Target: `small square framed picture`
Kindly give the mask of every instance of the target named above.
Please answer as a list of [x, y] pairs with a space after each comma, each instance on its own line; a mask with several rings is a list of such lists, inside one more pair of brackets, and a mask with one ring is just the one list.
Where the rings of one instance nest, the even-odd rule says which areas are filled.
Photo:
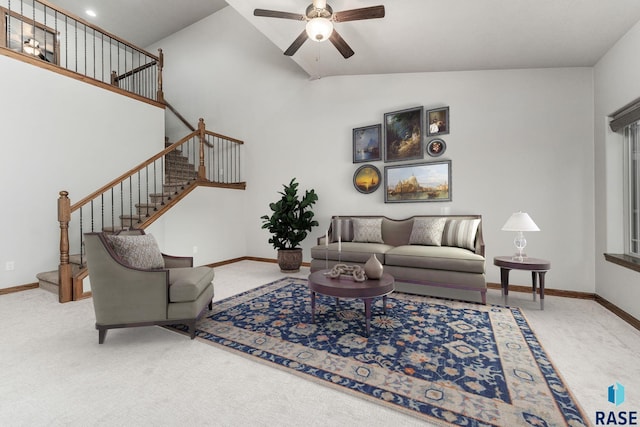
[[381, 148], [382, 144], [381, 131], [381, 124], [377, 124], [375, 125], [367, 126], [353, 129], [353, 163], [381, 160]]
[[449, 134], [450, 129], [449, 110], [449, 106], [436, 109], [428, 110], [426, 116], [426, 122], [427, 136], [435, 136], [440, 135]]

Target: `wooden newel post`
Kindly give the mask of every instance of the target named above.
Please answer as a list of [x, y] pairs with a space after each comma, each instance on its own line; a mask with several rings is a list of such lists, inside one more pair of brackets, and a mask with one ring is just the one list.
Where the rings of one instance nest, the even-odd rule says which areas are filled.
[[71, 216], [71, 206], [67, 191], [60, 191], [58, 202], [58, 220], [60, 224], [60, 254], [59, 277], [59, 302], [62, 303], [72, 301], [72, 269], [69, 260], [69, 240], [68, 229]]
[[157, 101], [159, 102], [164, 103], [163, 84], [163, 79], [162, 75], [164, 59], [162, 49], [158, 49], [159, 54], [158, 55], [159, 59], [158, 63], [157, 96]]
[[111, 85], [118, 87], [119, 86], [118, 77], [116, 71], [112, 71], [111, 74]]
[[205, 126], [204, 119], [200, 117], [198, 125], [198, 133], [200, 142], [199, 155], [198, 180], [207, 180], [206, 176], [206, 172], [204, 159], [205, 153], [204, 149], [205, 139]]

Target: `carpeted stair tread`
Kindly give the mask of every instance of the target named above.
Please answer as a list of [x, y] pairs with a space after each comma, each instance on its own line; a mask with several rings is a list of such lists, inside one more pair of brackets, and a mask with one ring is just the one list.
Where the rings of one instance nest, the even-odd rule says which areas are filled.
[[103, 227], [103, 232], [107, 233], [111, 233], [111, 234], [115, 233], [119, 231], [128, 230], [128, 227], [124, 227], [119, 225], [114, 225], [116, 226], [109, 226]]
[[39, 287], [43, 289], [58, 294], [59, 283], [58, 270], [51, 271], [39, 273], [35, 276], [38, 279]]

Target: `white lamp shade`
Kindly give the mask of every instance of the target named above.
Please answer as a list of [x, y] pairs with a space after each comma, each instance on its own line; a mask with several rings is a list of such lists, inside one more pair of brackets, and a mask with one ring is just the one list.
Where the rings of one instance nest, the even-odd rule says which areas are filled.
[[516, 212], [509, 218], [502, 228], [502, 231], [540, 231], [539, 227], [538, 227], [527, 213], [521, 212]]
[[330, 37], [333, 31], [333, 23], [328, 19], [320, 17], [311, 19], [307, 22], [306, 27], [306, 32], [310, 39], [315, 41], [320, 42], [324, 41]]

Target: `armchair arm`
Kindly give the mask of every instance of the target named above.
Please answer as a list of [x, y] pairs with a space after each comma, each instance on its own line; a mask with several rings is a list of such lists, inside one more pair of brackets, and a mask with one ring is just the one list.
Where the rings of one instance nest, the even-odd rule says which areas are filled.
[[162, 256], [164, 260], [165, 264], [165, 268], [176, 268], [193, 267], [193, 257], [186, 257], [174, 256], [168, 255], [163, 253]]
[[85, 242], [89, 275], [97, 324], [108, 325], [158, 321], [167, 319], [167, 313], [169, 281], [169, 273], [167, 269], [145, 270], [131, 267], [123, 264], [107, 242], [105, 236], [100, 233], [87, 233], [85, 237]]

